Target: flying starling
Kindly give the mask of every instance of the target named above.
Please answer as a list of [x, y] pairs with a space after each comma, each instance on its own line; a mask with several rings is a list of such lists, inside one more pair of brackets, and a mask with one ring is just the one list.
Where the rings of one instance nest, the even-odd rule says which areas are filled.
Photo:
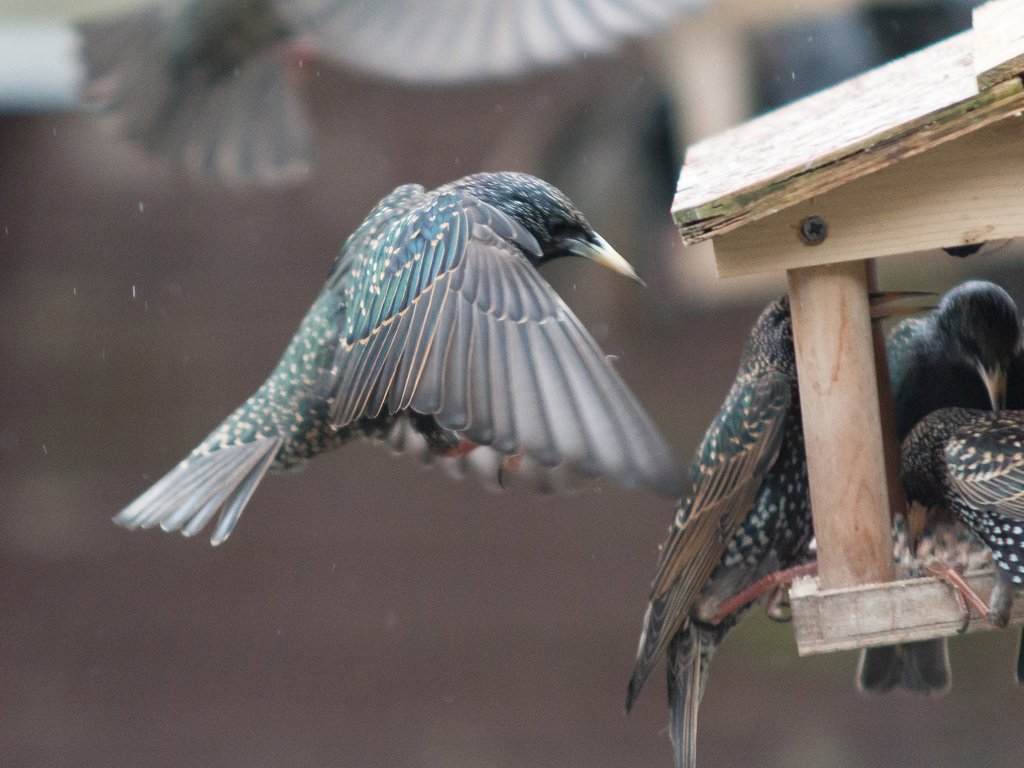
[[[885, 343], [894, 398], [898, 440], [904, 441], [916, 424], [937, 409], [954, 407], [998, 411], [1007, 403], [1007, 379], [1014, 358], [1020, 354], [1021, 337], [1020, 322], [1014, 300], [999, 286], [986, 281], [969, 281], [952, 288], [928, 317], [907, 319], [895, 327]], [[937, 639], [869, 649], [862, 652], [856, 682], [861, 690], [882, 693], [898, 686], [910, 691], [935, 695], [947, 692], [952, 682], [946, 640]], [[907, 525], [914, 549], [925, 520], [915, 513], [923, 508], [913, 507], [914, 515]]]
[[[998, 627], [1005, 627], [1011, 612], [1015, 589], [1024, 587], [1024, 411], [1006, 411], [996, 414], [987, 411], [959, 408], [946, 408], [931, 413], [914, 428], [903, 444], [901, 467], [902, 480], [909, 502], [918, 503], [937, 516], [953, 515], [984, 543], [996, 564], [996, 579], [987, 612], [989, 620]], [[972, 595], [976, 606], [984, 602]]]
[[469, 176], [429, 192], [419, 185], [402, 185], [382, 200], [344, 244], [319, 295], [268, 380], [183, 461], [114, 518], [128, 528], [160, 527], [193, 535], [219, 514], [211, 543], [226, 540], [267, 469], [286, 469], [360, 435], [385, 439], [398, 427], [411, 427], [439, 455], [459, 454], [480, 445], [507, 456], [519, 456], [547, 468], [566, 463], [588, 474], [608, 474], [629, 487], [647, 485], [672, 496], [681, 488], [676, 465], [664, 440], [582, 324], [536, 270], [544, 262], [567, 255], [584, 256], [638, 280], [633, 268], [598, 235], [564, 194], [547, 183], [522, 173], [486, 173]]
[[636, 663], [628, 688], [626, 706], [629, 710], [660, 653], [667, 651], [671, 732], [677, 768], [691, 768], [695, 764], [697, 716], [713, 651], [738, 619], [740, 611], [719, 618], [720, 605], [767, 575], [806, 560], [812, 528], [789, 303], [785, 297], [767, 306], [752, 330], [736, 378], [718, 414], [706, 432], [691, 465], [688, 486], [662, 549], [641, 636]]
[[404, 81], [442, 83], [506, 76], [613, 49], [621, 39], [656, 30], [685, 12], [705, 4], [700, 0], [516, 0], [390, 0], [386, 3], [351, 0], [188, 0], [176, 3], [150, 3], [130, 13], [82, 25], [82, 46], [87, 72], [85, 98], [115, 115], [124, 134], [150, 152], [172, 159], [187, 171], [233, 182], [255, 179], [266, 182], [295, 180], [309, 172], [311, 140], [306, 116], [297, 87], [298, 68], [286, 66], [291, 58], [301, 66], [310, 55]]

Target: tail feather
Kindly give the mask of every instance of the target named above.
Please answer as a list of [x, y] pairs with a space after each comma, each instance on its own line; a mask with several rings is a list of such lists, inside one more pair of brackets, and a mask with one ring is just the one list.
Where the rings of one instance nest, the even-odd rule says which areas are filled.
[[281, 437], [261, 437], [252, 442], [225, 447], [206, 454], [194, 454], [185, 459], [144, 493], [115, 516], [114, 522], [130, 529], [149, 528], [159, 525], [166, 531], [181, 530], [185, 536], [194, 536], [219, 512], [220, 518], [210, 541], [215, 546], [227, 539], [256, 487], [272, 463], [283, 442]]
[[673, 744], [675, 768], [696, 768], [697, 729], [699, 709], [706, 685], [710, 661], [716, 646], [716, 638], [705, 633], [699, 628], [689, 625], [674, 637], [669, 648], [668, 681], [668, 692], [671, 717], [670, 724], [670, 736]]
[[[643, 621], [643, 630], [639, 641], [634, 669], [627, 688], [626, 711], [629, 712], [644, 683], [649, 675], [662, 651], [668, 649], [672, 636], [672, 627], [668, 625], [670, 603], [675, 593], [671, 589], [669, 592], [651, 600], [648, 604]], [[678, 631], [689, 633], [688, 624]], [[672, 617], [675, 618], [676, 614], [672, 612]], [[672, 657], [671, 651], [669, 657], [670, 661]]]
[[948, 653], [948, 646], [945, 639], [935, 639], [882, 647], [865, 649], [861, 654], [857, 672], [857, 688], [863, 692], [884, 693], [896, 688], [931, 696], [942, 696], [950, 690], [952, 676]]

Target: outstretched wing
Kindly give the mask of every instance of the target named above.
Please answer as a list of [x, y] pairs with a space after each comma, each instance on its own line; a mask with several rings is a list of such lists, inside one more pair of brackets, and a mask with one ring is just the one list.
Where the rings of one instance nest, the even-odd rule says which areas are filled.
[[1024, 412], [1005, 412], [998, 416], [981, 416], [960, 430], [946, 445], [945, 454], [948, 477], [953, 488], [961, 499], [974, 508], [981, 510], [993, 510], [1009, 517], [1024, 520]]
[[327, 0], [277, 0], [282, 12], [300, 28], [318, 39], [326, 56], [397, 79], [425, 82], [462, 81], [513, 75], [535, 67], [556, 65], [584, 55], [610, 52], [624, 37], [653, 32], [665, 26], [686, 11], [706, 6], [705, 0], [447, 0], [443, 3], [418, 0], [374, 0], [370, 2]]
[[381, 414], [409, 410], [433, 416], [442, 427], [459, 432], [469, 440], [507, 454], [520, 453], [547, 468], [567, 461], [592, 474], [609, 474], [628, 486], [649, 485], [671, 494], [679, 488], [674, 460], [661, 435], [580, 322], [524, 255], [524, 251], [540, 255], [538, 243], [522, 226], [496, 209], [459, 191], [438, 195], [392, 223], [367, 252], [351, 255], [336, 289], [344, 293], [346, 320], [333, 373], [331, 420], [339, 426]]
[[691, 466], [691, 490], [681, 505], [660, 556], [628, 695], [627, 706], [632, 702], [655, 662], [692, 608], [702, 588], [720, 561], [729, 543], [751, 510], [757, 492], [778, 455], [791, 403], [791, 382], [784, 374], [768, 374], [752, 382], [736, 382], [719, 413], [706, 433]]

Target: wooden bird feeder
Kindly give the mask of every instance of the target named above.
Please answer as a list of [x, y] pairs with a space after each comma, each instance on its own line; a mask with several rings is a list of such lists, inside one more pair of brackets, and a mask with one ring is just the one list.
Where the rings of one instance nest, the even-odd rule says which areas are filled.
[[[711, 240], [720, 277], [786, 269], [788, 279], [819, 567], [819, 581], [793, 590], [793, 609], [800, 654], [951, 635], [957, 631], [955, 597], [931, 577], [894, 582], [889, 505], [902, 503], [889, 490], [897, 455], [890, 447], [888, 475], [884, 434], [893, 434], [891, 420], [880, 418], [879, 381], [889, 397], [883, 347], [873, 338], [868, 299], [871, 259], [1024, 236], [1024, 0], [996, 0], [974, 10], [973, 29], [694, 145], [688, 149], [672, 210], [685, 244]], [[984, 596], [991, 587], [991, 574], [971, 578]], [[1024, 618], [1020, 599], [1013, 620]]]

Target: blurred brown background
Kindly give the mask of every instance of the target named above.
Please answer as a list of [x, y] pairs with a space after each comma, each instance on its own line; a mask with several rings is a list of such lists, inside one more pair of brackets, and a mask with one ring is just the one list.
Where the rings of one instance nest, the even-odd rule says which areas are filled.
[[[679, 261], [697, 257], [678, 248], [666, 210], [676, 163], [664, 149], [662, 91], [650, 63], [633, 48], [620, 57], [502, 85], [417, 90], [324, 69], [306, 84], [321, 149], [318, 174], [306, 184], [278, 191], [231, 190], [182, 180], [125, 146], [88, 115], [8, 116], [0, 119], [0, 719], [0, 762], [13, 766], [668, 766], [667, 709], [658, 672], [629, 718], [621, 708], [656, 550], [672, 514], [671, 501], [597, 482], [575, 497], [537, 497], [517, 488], [498, 496], [367, 444], [351, 445], [295, 473], [267, 478], [228, 544], [214, 551], [204, 540], [118, 530], [108, 518], [172, 465], [263, 380], [315, 294], [342, 240], [381, 196], [402, 181], [436, 184], [480, 169], [523, 169], [544, 174], [580, 203], [595, 224], [654, 284], [647, 292], [585, 263], [556, 264], [546, 273], [595, 333], [685, 461], [726, 393], [747, 331], [767, 294], [755, 281], [739, 303], [717, 304], [710, 295], [699, 313], [674, 282]], [[1010, 684], [1016, 632], [953, 639], [954, 691], [945, 699], [863, 698], [852, 689], [854, 653], [797, 660], [789, 627], [772, 625], [758, 611], [729, 637], [716, 659], [701, 715], [700, 758], [702, 766], [902, 766], [1019, 766], [1024, 749], [1024, 691]], [[919, 272], [882, 270], [889, 285], [941, 289], [967, 274], [998, 278], [1020, 299], [1024, 289], [1011, 245], [963, 262], [935, 253], [912, 260]]]

